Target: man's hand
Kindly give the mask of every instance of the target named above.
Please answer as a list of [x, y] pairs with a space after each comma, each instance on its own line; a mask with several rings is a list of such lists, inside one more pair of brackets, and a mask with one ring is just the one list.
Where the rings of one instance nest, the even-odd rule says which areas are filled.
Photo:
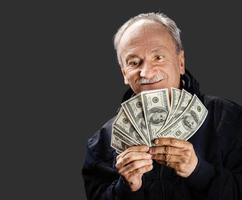
[[161, 164], [165, 164], [175, 170], [177, 174], [183, 177], [188, 177], [194, 170], [198, 162], [198, 159], [195, 153], [193, 146], [190, 142], [173, 138], [157, 138], [155, 141], [156, 146], [150, 148], [149, 153], [152, 154], [152, 159], [156, 160], [157, 162]]
[[117, 156], [116, 161], [116, 167], [118, 171], [122, 176], [129, 186], [132, 192], [133, 191], [137, 191], [142, 185], [142, 178], [143, 174], [153, 169], [152, 160], [152, 156], [148, 153], [149, 149], [149, 147], [144, 145], [140, 146], [134, 146], [127, 149], [119, 155]]

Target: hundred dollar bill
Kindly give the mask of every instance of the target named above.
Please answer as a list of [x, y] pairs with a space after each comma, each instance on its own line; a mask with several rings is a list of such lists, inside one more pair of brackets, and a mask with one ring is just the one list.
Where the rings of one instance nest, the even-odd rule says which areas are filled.
[[165, 124], [167, 124], [167, 123], [172, 117], [172, 116], [176, 109], [180, 98], [181, 92], [181, 90], [176, 88], [171, 88], [171, 108]]
[[118, 154], [122, 153], [122, 151], [116, 149], [116, 153]]
[[116, 149], [116, 153], [118, 154], [122, 153], [122, 151]]
[[132, 124], [129, 120], [129, 119], [125, 113], [122, 107], [121, 107], [119, 112], [114, 122], [113, 123], [113, 127], [119, 130], [119, 133], [120, 131], [122, 135], [126, 135], [124, 136], [135, 144], [145, 144], [145, 143], [139, 134], [135, 129]]
[[152, 142], [155, 137], [156, 139], [156, 134], [163, 126], [164, 125], [170, 110], [169, 95], [168, 89], [160, 89], [158, 90], [154, 90], [146, 91], [141, 93], [143, 109], [144, 113], [145, 121], [147, 125], [148, 131], [148, 133]]
[[190, 103], [182, 115], [171, 125], [163, 130], [157, 135], [160, 137], [173, 137], [185, 140], [188, 140], [200, 127], [203, 123], [207, 115], [208, 111], [206, 108], [198, 98], [195, 94]]
[[183, 89], [181, 92], [179, 101], [176, 108], [173, 113], [169, 120], [165, 125], [163, 128], [164, 129], [165, 129], [175, 122], [180, 115], [184, 112], [190, 102], [192, 98], [192, 95], [190, 93]]
[[112, 130], [111, 139], [111, 147], [113, 147], [118, 153], [122, 152], [131, 146], [133, 145], [131, 143], [127, 143], [120, 139], [119, 136], [118, 132], [114, 129]]
[[151, 146], [150, 141], [150, 137], [147, 130], [147, 125], [146, 125], [143, 111], [142, 106], [141, 94], [139, 94], [135, 96], [126, 101], [121, 104], [126, 114], [129, 118], [131, 122], [135, 128], [142, 138], [146, 145]]
[[126, 135], [116, 127], [113, 125], [112, 130], [112, 134], [115, 134], [119, 139], [128, 144], [133, 146], [134, 145], [139, 145], [139, 143], [133, 139], [132, 139]]

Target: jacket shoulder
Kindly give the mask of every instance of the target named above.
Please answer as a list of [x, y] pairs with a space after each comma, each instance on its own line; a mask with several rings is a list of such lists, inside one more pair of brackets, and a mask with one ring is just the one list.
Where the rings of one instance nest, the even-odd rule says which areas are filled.
[[214, 96], [210, 96], [206, 95], [204, 97], [204, 103], [208, 110], [208, 111], [213, 118], [217, 128], [221, 128], [222, 125], [236, 125], [236, 126], [241, 123], [240, 122], [242, 118], [242, 107], [238, 104], [235, 102], [228, 99], [223, 98]]
[[204, 95], [204, 103], [206, 107], [217, 109], [222, 109], [220, 110], [226, 112], [230, 113], [229, 112], [237, 114], [242, 113], [242, 109], [241, 105], [240, 105], [235, 102], [228, 99], [215, 96]]

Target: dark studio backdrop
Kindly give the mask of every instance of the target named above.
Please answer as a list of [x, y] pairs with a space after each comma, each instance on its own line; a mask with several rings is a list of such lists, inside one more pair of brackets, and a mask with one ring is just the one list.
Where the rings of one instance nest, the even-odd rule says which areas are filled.
[[[9, 5], [10, 12], [6, 16], [6, 33], [8, 37], [5, 52], [10, 53], [7, 65], [10, 69], [11, 80], [8, 85], [10, 90], [16, 92], [10, 106], [13, 112], [17, 112], [14, 118], [16, 125], [13, 131], [17, 134], [11, 140], [8, 152], [9, 157], [17, 159], [8, 167], [9, 173], [7, 185], [11, 187], [7, 190], [8, 199], [15, 195], [27, 199], [86, 199], [81, 174], [81, 168], [84, 160], [85, 148], [88, 138], [110, 118], [114, 115], [117, 108], [120, 104], [121, 98], [126, 88], [123, 83], [112, 42], [113, 36], [120, 25], [133, 16], [143, 12], [163, 12], [176, 21], [178, 27], [182, 30], [181, 34], [186, 56], [186, 66], [200, 83], [202, 92], [230, 99], [242, 105], [242, 93], [240, 88], [242, 83], [241, 72], [241, 61], [242, 31], [241, 26], [242, 13], [239, 4], [228, 3], [220, 1], [194, 2], [196, 1], [147, 0], [91, 1], [43, 3], [19, 3], [19, 5]], [[13, 65], [16, 69], [12, 70]]]

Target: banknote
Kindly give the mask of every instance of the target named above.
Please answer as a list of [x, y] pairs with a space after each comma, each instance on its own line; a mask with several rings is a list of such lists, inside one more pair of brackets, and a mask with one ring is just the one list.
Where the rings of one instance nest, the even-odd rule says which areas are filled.
[[137, 132], [127, 116], [124, 111], [122, 107], [121, 107], [117, 116], [114, 122], [113, 123], [113, 127], [114, 127], [120, 132], [128, 139], [136, 144], [145, 144], [145, 143], [139, 133]]
[[170, 106], [171, 108], [169, 114], [166, 121], [167, 123], [172, 117], [172, 116], [174, 113], [176, 109], [179, 102], [180, 97], [181, 93], [181, 90], [176, 88], [171, 88], [171, 104], [170, 102], [171, 106]]
[[133, 146], [132, 143], [127, 143], [125, 142], [121, 139], [119, 134], [116, 129], [112, 129], [111, 140], [111, 148], [112, 146], [115, 150], [116, 148], [117, 153], [118, 153], [122, 152], [131, 146]]
[[164, 89], [160, 90], [146, 91], [141, 93], [142, 102], [145, 120], [145, 122], [147, 125], [147, 131], [150, 136], [151, 142], [155, 137], [156, 139], [156, 133], [163, 127], [168, 116], [170, 110], [169, 95], [168, 89]]
[[164, 89], [144, 91], [134, 96], [121, 104], [121, 107], [112, 125], [111, 146], [115, 149], [117, 153], [120, 153], [131, 146], [145, 144], [149, 146], [153, 146], [152, 140], [158, 137], [173, 137], [184, 140], [187, 140], [194, 135], [196, 131], [200, 128], [206, 118], [208, 111], [201, 101], [199, 100], [198, 96], [190, 94], [189, 92], [183, 89], [171, 88], [170, 91], [166, 88]]
[[126, 114], [130, 119], [130, 120], [134, 127], [148, 146], [150, 146], [150, 136], [147, 130], [147, 126], [145, 122], [144, 114], [142, 106], [142, 103], [141, 94], [139, 94], [126, 101], [121, 104]]
[[137, 145], [141, 144], [139, 143], [137, 142], [139, 141], [135, 141], [135, 138], [130, 138], [129, 135], [128, 137], [126, 133], [124, 133], [117, 128], [117, 127], [113, 125], [112, 130], [114, 133], [111, 133], [117, 136], [121, 140], [130, 146]]
[[[179, 101], [177, 104], [177, 105], [173, 113], [170, 117], [169, 121], [167, 121], [167, 122], [163, 128], [163, 129], [166, 128], [172, 124], [185, 110], [192, 98], [192, 95], [190, 93], [183, 89], [181, 92], [180, 96]], [[161, 131], [160, 129], [159, 132]]]
[[161, 131], [163, 132], [158, 133], [159, 138], [160, 137], [173, 137], [178, 138], [183, 140], [187, 140], [197, 131], [204, 121], [207, 115], [208, 111], [206, 108], [198, 98], [195, 94], [188, 106], [185, 110], [183, 114], [179, 116], [173, 124], [166, 128]]

